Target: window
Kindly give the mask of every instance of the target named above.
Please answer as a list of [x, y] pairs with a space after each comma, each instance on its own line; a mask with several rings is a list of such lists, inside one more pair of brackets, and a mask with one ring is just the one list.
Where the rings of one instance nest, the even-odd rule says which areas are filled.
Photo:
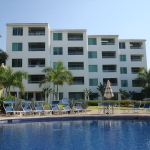
[[126, 55], [120, 55], [120, 61], [126, 61]]
[[115, 65], [103, 65], [103, 72], [116, 72], [117, 70], [117, 66]]
[[35, 96], [36, 101], [45, 101], [45, 94], [42, 92], [43, 93], [37, 92], [36, 91]]
[[62, 33], [53, 33], [53, 40], [62, 40]]
[[89, 72], [98, 72], [97, 65], [89, 65]]
[[89, 86], [98, 86], [98, 79], [89, 79]]
[[120, 67], [120, 74], [127, 74], [127, 67]]
[[82, 62], [68, 62], [68, 69], [71, 70], [84, 70], [84, 63]]
[[28, 83], [40, 83], [40, 81], [42, 81], [44, 79], [45, 75], [29, 75], [28, 78]]
[[84, 92], [69, 92], [69, 99], [84, 99]]
[[22, 43], [12, 43], [12, 51], [22, 51]]
[[73, 80], [74, 81], [70, 84], [73, 85], [84, 85], [84, 77], [74, 77]]
[[13, 35], [23, 35], [23, 28], [13, 28]]
[[125, 49], [125, 42], [119, 42], [119, 49]]
[[97, 58], [97, 52], [95, 51], [89, 51], [88, 54], [88, 58]]
[[12, 59], [12, 67], [22, 67], [22, 59]]
[[121, 87], [128, 87], [128, 81], [126, 80], [121, 80]]
[[97, 39], [95, 38], [88, 38], [88, 45], [97, 45]]
[[115, 52], [111, 51], [113, 52], [109, 51], [103, 51], [102, 54], [102, 58], [116, 58], [116, 52], [114, 51]]
[[57, 62], [53, 62], [53, 69], [56, 69]]
[[83, 55], [83, 47], [68, 47], [68, 55]]
[[132, 87], [141, 87], [141, 81], [139, 80], [132, 80]]
[[61, 47], [53, 47], [53, 55], [63, 55], [63, 48]]
[[59, 92], [59, 100], [61, 100], [65, 97], [63, 97], [63, 93], [61, 92]]
[[103, 38], [101, 40], [101, 45], [114, 45], [115, 43], [115, 39], [111, 39]]

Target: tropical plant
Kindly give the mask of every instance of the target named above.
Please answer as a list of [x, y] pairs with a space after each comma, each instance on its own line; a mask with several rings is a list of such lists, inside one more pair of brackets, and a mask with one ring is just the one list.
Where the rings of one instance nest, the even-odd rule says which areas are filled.
[[134, 91], [125, 92], [127, 91], [125, 90], [123, 90], [120, 88], [118, 93], [121, 95], [121, 99], [123, 100], [127, 99], [132, 98], [133, 94], [136, 92]]
[[6, 93], [10, 93], [10, 87], [13, 87], [15, 89], [16, 87], [19, 88], [22, 93], [24, 93], [24, 86], [22, 82], [22, 79], [27, 79], [28, 74], [26, 72], [22, 71], [18, 71], [14, 72], [12, 68], [9, 66], [5, 67], [7, 68], [1, 67], [0, 68], [0, 86], [4, 88], [6, 88]]
[[136, 79], [141, 81], [140, 82], [140, 83], [142, 87], [146, 86], [150, 86], [150, 68], [149, 70], [145, 69], [147, 68], [141, 67], [139, 71], [138, 75]]
[[[66, 82], [69, 86], [72, 82], [73, 78], [72, 72], [68, 70], [67, 69], [64, 65], [63, 67], [63, 62], [59, 61], [55, 64], [57, 65], [53, 68], [51, 67], [45, 67], [43, 71], [44, 73], [45, 71], [46, 75], [44, 79], [40, 82], [39, 86], [40, 86], [44, 83], [48, 82], [52, 82], [54, 85], [54, 91], [55, 89], [55, 85], [56, 87], [56, 99], [59, 99], [58, 86], [61, 85], [61, 86]], [[54, 92], [55, 94], [55, 91]]]
[[44, 91], [46, 98], [46, 102], [48, 105], [48, 98], [50, 93], [53, 93], [52, 87], [51, 89], [49, 85], [48, 87], [45, 86], [42, 90], [43, 93]]
[[104, 94], [106, 87], [106, 85], [101, 83], [100, 81], [100, 84], [97, 88], [100, 92], [102, 99], [104, 99]]
[[140, 86], [141, 84], [142, 88], [141, 92], [145, 94], [146, 97], [149, 97], [150, 95], [150, 68], [149, 70], [145, 69], [147, 68], [141, 67], [139, 71], [138, 75], [136, 79], [140, 81]]
[[3, 62], [5, 65], [5, 63], [8, 58], [8, 54], [2, 50], [0, 50], [0, 66]]
[[89, 90], [86, 88], [83, 90], [85, 95], [85, 100], [89, 100], [90, 93], [91, 95], [92, 93], [91, 89], [89, 89]]

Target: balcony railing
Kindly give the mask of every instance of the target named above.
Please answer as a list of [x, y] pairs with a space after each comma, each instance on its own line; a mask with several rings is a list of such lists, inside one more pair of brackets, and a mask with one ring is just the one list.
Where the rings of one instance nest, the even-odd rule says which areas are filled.
[[133, 72], [132, 70], [132, 74], [138, 74], [140, 72]]
[[69, 70], [84, 70], [84, 67], [68, 67]]
[[45, 65], [28, 65], [28, 67], [45, 67]]
[[43, 32], [39, 33], [28, 33], [29, 36], [38, 36], [45, 35], [45, 33]]
[[143, 49], [143, 47], [130, 47], [130, 49]]
[[106, 44], [105, 42], [100, 44], [104, 45], [115, 45], [115, 43], [107, 43]]
[[45, 48], [29, 48], [29, 51], [45, 51]]
[[72, 85], [84, 85], [84, 83], [79, 81], [78, 82], [74, 82], [70, 84]]
[[68, 41], [83, 41], [83, 38], [68, 38]]
[[116, 72], [118, 70], [103, 70], [103, 72]]
[[142, 59], [131, 59], [131, 61], [145, 61]]
[[102, 58], [116, 58], [116, 56], [102, 56]]

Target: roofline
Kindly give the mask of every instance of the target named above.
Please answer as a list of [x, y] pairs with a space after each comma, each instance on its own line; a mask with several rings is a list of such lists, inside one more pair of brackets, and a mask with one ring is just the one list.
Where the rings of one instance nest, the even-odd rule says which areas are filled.
[[54, 32], [63, 31], [79, 31], [82, 32], [80, 31], [85, 32], [88, 30], [84, 29], [51, 29], [50, 31]]
[[37, 25], [35, 26], [40, 26], [44, 25], [45, 26], [49, 26], [49, 24], [47, 23], [7, 23], [6, 26], [28, 26], [26, 25], [31, 26], [35, 25], [33, 26]]
[[88, 35], [88, 37], [118, 37], [120, 35]]
[[135, 42], [142, 41], [146, 41], [146, 39], [117, 39], [120, 41], [126, 41]]

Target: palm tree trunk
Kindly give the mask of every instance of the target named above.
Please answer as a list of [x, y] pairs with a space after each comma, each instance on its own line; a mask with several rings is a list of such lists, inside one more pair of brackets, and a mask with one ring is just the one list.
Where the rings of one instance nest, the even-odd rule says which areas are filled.
[[59, 100], [59, 96], [58, 89], [58, 83], [57, 86], [57, 95], [56, 93], [57, 97], [56, 99]]

